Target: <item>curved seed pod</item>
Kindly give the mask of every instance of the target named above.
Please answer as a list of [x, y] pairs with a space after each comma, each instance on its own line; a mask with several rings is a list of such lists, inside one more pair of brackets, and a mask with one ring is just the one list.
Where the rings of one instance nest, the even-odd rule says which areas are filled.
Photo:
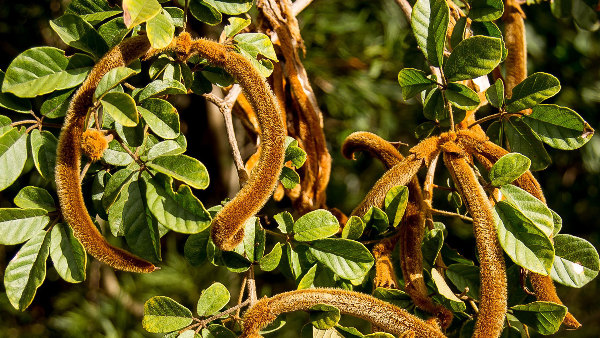
[[463, 155], [444, 151], [444, 161], [452, 176], [456, 186], [465, 200], [466, 206], [473, 219], [474, 233], [480, 260], [481, 277], [480, 308], [475, 327], [474, 337], [499, 337], [502, 331], [507, 307], [507, 289], [506, 270], [504, 262], [503, 253], [498, 240], [494, 219], [490, 203], [482, 187], [476, 178], [473, 170]]
[[216, 42], [203, 39], [192, 40], [188, 33], [179, 36], [176, 42], [177, 50], [188, 56], [196, 54], [205, 59], [210, 63], [222, 68], [236, 79], [243, 89], [246, 97], [256, 113], [260, 128], [261, 142], [259, 160], [252, 171], [246, 184], [237, 194], [213, 219], [211, 227], [211, 235], [215, 244], [222, 250], [232, 250], [242, 241], [244, 234], [243, 226], [246, 220], [258, 212], [270, 197], [276, 187], [283, 164], [284, 156], [285, 127], [281, 118], [281, 114], [277, 101], [265, 80], [246, 58], [227, 47]]
[[[461, 145], [465, 146], [474, 157], [488, 170], [489, 170], [496, 161], [509, 152], [490, 141], [486, 138], [467, 131], [460, 131], [458, 139]], [[550, 276], [545, 276], [533, 273], [530, 273], [530, 279], [535, 295], [539, 301], [550, 301], [559, 304], [563, 304], [558, 295], [553, 282]], [[541, 187], [531, 172], [527, 171], [513, 183], [537, 198], [544, 203], [546, 203]], [[562, 323], [571, 329], [576, 329], [582, 326], [571, 313], [568, 311]]]
[[416, 337], [445, 337], [439, 328], [410, 314], [405, 310], [366, 294], [357, 292], [338, 289], [307, 289], [282, 293], [269, 298], [263, 298], [251, 307], [244, 315], [243, 331], [240, 337], [262, 337], [258, 332], [263, 328], [277, 318], [279, 314], [301, 310], [308, 311], [313, 305], [324, 304], [337, 307], [341, 313], [357, 317], [366, 320], [379, 327], [395, 335], [401, 335], [406, 332], [413, 331]]
[[375, 289], [380, 287], [394, 289], [398, 289], [398, 284], [395, 272], [391, 258], [393, 250], [398, 242], [399, 238], [398, 236], [388, 238], [384, 239], [374, 245], [372, 252], [375, 262], [375, 275], [373, 281], [373, 288]]
[[87, 113], [92, 104], [93, 94], [101, 78], [111, 69], [121, 66], [125, 66], [147, 53], [150, 48], [150, 44], [146, 36], [136, 36], [122, 42], [111, 50], [96, 64], [71, 101], [59, 139], [57, 148], [56, 179], [57, 190], [62, 214], [67, 223], [72, 227], [74, 235], [82, 244], [88, 253], [97, 259], [116, 269], [135, 272], [152, 272], [157, 268], [149, 262], [111, 245], [106, 241], [93, 223], [85, 206], [80, 183], [80, 164], [82, 137]]
[[526, 36], [524, 21], [525, 15], [517, 1], [513, 0], [507, 0], [504, 13], [502, 19], [505, 23], [504, 41], [508, 52], [505, 62], [506, 71], [505, 86], [507, 96], [511, 98], [513, 88], [527, 77], [527, 59]]
[[351, 160], [355, 160], [354, 153], [361, 151], [366, 151], [372, 156], [378, 159], [389, 169], [401, 161], [404, 157], [400, 153], [396, 147], [395, 147], [387, 141], [375, 134], [368, 132], [360, 131], [353, 133], [346, 138], [342, 146], [342, 153], [344, 157]]

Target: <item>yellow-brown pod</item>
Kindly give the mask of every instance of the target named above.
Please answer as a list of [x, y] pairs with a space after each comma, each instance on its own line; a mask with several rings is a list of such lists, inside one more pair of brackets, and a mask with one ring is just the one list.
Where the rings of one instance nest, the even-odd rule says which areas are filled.
[[508, 52], [505, 62], [506, 71], [505, 82], [505, 88], [507, 97], [511, 97], [513, 88], [527, 77], [527, 59], [526, 36], [524, 21], [525, 16], [519, 4], [516, 0], [507, 0], [504, 13], [502, 19], [505, 23], [504, 41]]
[[[504, 262], [503, 253], [498, 240], [495, 223], [490, 203], [485, 193], [466, 157], [458, 153], [444, 152], [444, 161], [452, 176], [456, 186], [465, 200], [467, 209], [473, 218], [473, 228], [480, 261], [481, 280], [480, 299], [479, 311], [475, 327], [474, 337], [499, 337], [502, 331], [507, 309], [507, 289], [506, 270]], [[450, 150], [454, 147], [446, 147]]]
[[136, 36], [123, 41], [100, 59], [76, 93], [71, 101], [59, 139], [57, 150], [57, 161], [55, 171], [57, 190], [62, 214], [65, 221], [72, 227], [74, 235], [82, 244], [87, 252], [97, 259], [116, 269], [135, 272], [153, 272], [156, 268], [153, 264], [119, 248], [112, 246], [105, 240], [92, 221], [85, 206], [80, 183], [80, 165], [82, 136], [87, 113], [92, 104], [93, 94], [101, 78], [110, 70], [114, 68], [127, 65], [147, 52], [150, 48], [150, 44], [146, 36]]

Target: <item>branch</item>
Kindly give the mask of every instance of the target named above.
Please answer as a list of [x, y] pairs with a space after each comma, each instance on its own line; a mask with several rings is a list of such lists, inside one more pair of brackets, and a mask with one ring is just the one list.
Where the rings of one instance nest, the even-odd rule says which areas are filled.
[[308, 6], [314, 0], [296, 0], [292, 5], [292, 12], [294, 16], [296, 16]]
[[410, 23], [411, 20], [412, 8], [410, 4], [407, 0], [395, 0], [396, 2], [400, 7], [404, 13], [407, 20]]

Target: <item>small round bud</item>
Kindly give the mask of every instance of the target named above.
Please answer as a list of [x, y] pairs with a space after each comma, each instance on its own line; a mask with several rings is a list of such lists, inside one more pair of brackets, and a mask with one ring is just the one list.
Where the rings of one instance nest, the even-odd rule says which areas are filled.
[[108, 141], [106, 137], [102, 132], [95, 129], [87, 129], [82, 135], [82, 139], [81, 148], [85, 155], [93, 161], [99, 160], [102, 156], [104, 152], [108, 147]]

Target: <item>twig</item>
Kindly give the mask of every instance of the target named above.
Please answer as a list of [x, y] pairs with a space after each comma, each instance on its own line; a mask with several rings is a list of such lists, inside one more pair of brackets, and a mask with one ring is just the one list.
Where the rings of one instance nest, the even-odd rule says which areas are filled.
[[525, 114], [520, 112], [514, 113], [507, 113], [503, 111], [501, 111], [501, 112], [484, 117], [474, 122], [467, 127], [470, 128], [474, 126], [494, 119], [503, 117], [504, 116], [516, 116], [514, 115], [520, 116]]
[[444, 190], [454, 192], [457, 190], [455, 188], [442, 186], [435, 184], [434, 184], [431, 186], [435, 189]]
[[80, 182], [78, 183], [82, 184], [84, 178], [92, 162], [93, 161], [88, 161], [85, 165], [80, 175]]
[[21, 120], [23, 121], [19, 121], [11, 123], [10, 126], [13, 127], [20, 125], [27, 124], [36, 124], [37, 126], [38, 121], [36, 120]]
[[230, 314], [239, 310], [243, 307], [244, 307], [251, 304], [251, 299], [247, 299], [247, 300], [220, 313], [214, 315], [204, 320], [200, 321], [200, 323], [194, 325], [200, 325], [198, 326], [203, 327], [207, 324], [215, 320]]
[[430, 163], [427, 172], [423, 185], [424, 201], [428, 207], [428, 208], [432, 208], [433, 190], [434, 186], [433, 182], [436, 168], [440, 153], [438, 152], [433, 158]]
[[471, 222], [473, 222], [473, 219], [470, 217], [462, 215], [457, 213], [441, 210], [432, 208], [432, 209], [429, 210], [434, 214], [436, 214], [451, 217], [457, 217], [464, 221]]
[[257, 301], [257, 295], [256, 284], [254, 276], [254, 266], [252, 265], [251, 264], [250, 268], [247, 273], [247, 286], [250, 305], [254, 305]]
[[314, 0], [296, 0], [292, 5], [292, 12], [294, 16], [296, 16], [310, 4]]
[[400, 7], [404, 13], [409, 23], [410, 23], [411, 20], [412, 8], [410, 4], [407, 0], [395, 0], [396, 2]]
[[[242, 303], [245, 290], [246, 287], [247, 277], [245, 274], [240, 287], [239, 297], [238, 295], [238, 300], [237, 304], [239, 305]], [[241, 308], [238, 308], [235, 315], [236, 318], [239, 318]]]

